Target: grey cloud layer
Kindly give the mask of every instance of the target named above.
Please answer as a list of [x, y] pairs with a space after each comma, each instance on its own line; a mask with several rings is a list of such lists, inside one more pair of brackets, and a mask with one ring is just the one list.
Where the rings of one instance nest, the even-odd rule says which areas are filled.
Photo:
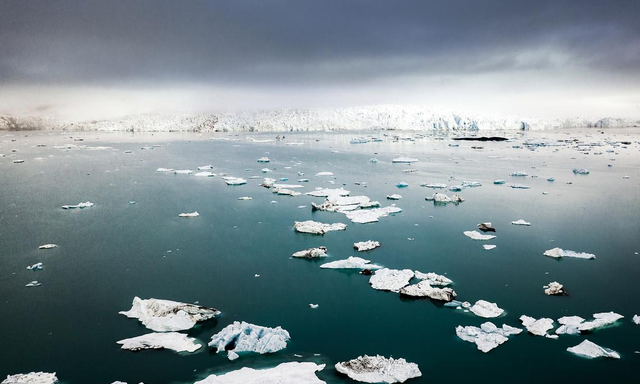
[[307, 1], [100, 1], [0, 0], [0, 82], [83, 84], [118, 82], [162, 83], [190, 81], [223, 84], [271, 83], [288, 85], [362, 82], [402, 75], [435, 76], [494, 72], [581, 69], [596, 71], [615, 71], [638, 79], [640, 64], [640, 1], [341, 1], [337, 0]]

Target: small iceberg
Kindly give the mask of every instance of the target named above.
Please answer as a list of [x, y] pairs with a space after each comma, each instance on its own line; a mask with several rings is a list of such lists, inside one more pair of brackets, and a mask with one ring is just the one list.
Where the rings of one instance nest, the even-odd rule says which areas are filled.
[[166, 332], [181, 331], [191, 329], [198, 322], [208, 320], [216, 316], [220, 315], [221, 312], [215, 309], [197, 305], [167, 300], [153, 299], [148, 299], [144, 300], [137, 297], [133, 298], [132, 308], [128, 311], [118, 312], [130, 318], [136, 318], [149, 329], [158, 332]]
[[424, 199], [428, 201], [432, 201], [435, 203], [433, 204], [438, 203], [442, 204], [451, 203], [457, 204], [464, 201], [464, 199], [460, 197], [460, 195], [456, 193], [451, 197], [449, 197], [445, 194], [441, 193], [435, 193], [430, 197], [428, 197]]
[[166, 168], [157, 168], [156, 172], [174, 172], [174, 169]]
[[245, 322], [241, 322], [235, 321], [213, 336], [211, 340], [208, 344], [211, 348], [216, 348], [218, 353], [227, 351], [236, 353], [249, 352], [253, 352], [261, 354], [272, 353], [276, 352], [285, 348], [290, 338], [289, 333], [280, 327], [270, 328], [256, 325]]
[[453, 185], [449, 187], [449, 191], [455, 192], [459, 192], [462, 191], [463, 187], [462, 185]]
[[564, 250], [560, 248], [554, 248], [549, 250], [545, 251], [543, 255], [554, 258], [570, 257], [574, 258], [587, 259], [595, 259], [595, 255], [587, 253], [579, 253], [574, 251], [568, 250]]
[[193, 170], [176, 170], [175, 169], [174, 174], [192, 174], [193, 172]]
[[475, 181], [462, 181], [462, 187], [465, 188], [473, 188], [482, 186], [483, 185], [479, 182]]
[[315, 258], [326, 257], [327, 255], [327, 249], [325, 246], [321, 246], [316, 248], [311, 248], [299, 251], [292, 254], [292, 257], [301, 258]]
[[348, 196], [350, 193], [350, 191], [342, 189], [343, 188], [337, 189], [323, 189], [321, 188], [311, 192], [307, 192], [306, 195], [317, 197], [327, 197], [335, 195], [338, 196]]
[[553, 337], [546, 333], [554, 327], [554, 320], [547, 318], [536, 319], [525, 315], [521, 315], [520, 319], [522, 323], [526, 328], [528, 332], [534, 335], [548, 337]]
[[339, 260], [327, 263], [321, 265], [320, 268], [329, 269], [353, 269], [370, 270], [383, 268], [381, 266], [374, 264], [370, 264], [370, 260], [363, 259], [358, 257], [351, 256], [343, 260]]
[[314, 175], [317, 177], [328, 176], [332, 176], [334, 175], [333, 172], [322, 171], [324, 172], [319, 172]]
[[262, 157], [258, 159], [257, 158], [257, 162], [262, 163], [269, 163], [270, 161], [271, 160], [267, 157]]
[[248, 200], [252, 200], [252, 197], [244, 196], [240, 197], [237, 199], [243, 201]]
[[32, 373], [23, 374], [7, 375], [6, 379], [1, 382], [0, 384], [51, 384], [58, 383], [58, 378], [56, 377], [56, 373], [34, 372], [30, 372]]
[[396, 187], [399, 188], [405, 188], [409, 186], [409, 184], [405, 182], [398, 182], [397, 184], [396, 182]]
[[567, 348], [567, 352], [568, 351], [578, 356], [588, 358], [596, 358], [603, 357], [616, 359], [620, 359], [619, 353], [613, 350], [608, 348], [604, 348], [588, 340], [584, 340], [584, 341], [577, 345], [576, 346]]
[[369, 251], [381, 246], [380, 242], [369, 240], [367, 241], [354, 243], [354, 247], [358, 252]]
[[39, 245], [38, 249], [52, 249], [58, 247], [58, 245], [54, 244], [45, 244], [40, 246]]
[[225, 176], [223, 179], [227, 185], [233, 185], [231, 186], [238, 185], [243, 185], [247, 183], [247, 182], [245, 179], [236, 177]]
[[484, 244], [483, 247], [486, 250], [492, 250], [496, 248], [497, 247], [496, 245], [492, 245]]
[[496, 232], [496, 230], [493, 226], [492, 228], [491, 222], [485, 222], [477, 225], [477, 228], [482, 231], [485, 232]]
[[485, 318], [493, 318], [501, 316], [504, 312], [504, 310], [498, 307], [496, 303], [492, 303], [484, 300], [479, 300], [473, 305], [468, 309], [477, 316]]
[[25, 269], [35, 271], [44, 269], [43, 268], [43, 264], [41, 261], [30, 266], [27, 266]]
[[584, 318], [577, 316], [564, 316], [557, 320], [561, 326], [556, 329], [555, 333], [559, 335], [564, 334], [578, 334], [581, 332], [578, 328], [580, 324], [584, 322]]
[[190, 338], [185, 334], [174, 332], [169, 332], [167, 333], [151, 333], [118, 341], [117, 344], [122, 345], [122, 349], [137, 351], [147, 349], [170, 349], [179, 352], [187, 352], [192, 353], [203, 346], [195, 343], [196, 338]]
[[456, 327], [456, 335], [462, 340], [476, 344], [478, 349], [485, 353], [486, 353], [497, 347], [507, 341], [508, 341], [508, 336], [520, 334], [523, 330], [503, 324], [501, 329], [491, 322], [485, 322], [480, 327], [470, 326], [460, 326]]
[[207, 171], [202, 171], [204, 172], [199, 172], [194, 175], [196, 177], [215, 177], [216, 175], [215, 173]]
[[484, 235], [477, 231], [464, 231], [463, 234], [473, 240], [479, 241], [483, 241], [490, 240], [496, 238], [496, 236], [492, 235]]
[[511, 188], [516, 189], [530, 189], [530, 186], [517, 184], [513, 184], [515, 185], [511, 185]]
[[298, 232], [323, 235], [330, 231], [341, 231], [346, 230], [347, 226], [346, 224], [340, 223], [327, 224], [308, 220], [309, 221], [298, 222], [294, 222], [294, 230]]
[[199, 215], [199, 214], [196, 210], [195, 212], [189, 213], [182, 213], [177, 216], [181, 217], [186, 218], [198, 217]]
[[325, 364], [316, 364], [312, 362], [289, 362], [282, 363], [273, 368], [263, 369], [256, 369], [245, 367], [241, 369], [218, 375], [213, 374], [202, 380], [196, 382], [193, 384], [264, 384], [268, 383], [289, 384], [325, 384], [325, 382], [317, 378], [315, 373], [324, 369]]
[[423, 280], [416, 284], [406, 286], [400, 289], [399, 293], [404, 296], [419, 297], [427, 297], [434, 300], [449, 302], [455, 299], [457, 295], [452, 288], [435, 288], [431, 286], [429, 280]]
[[417, 364], [407, 362], [404, 358], [395, 359], [391, 357], [387, 358], [379, 355], [375, 356], [364, 355], [346, 362], [340, 362], [335, 365], [336, 371], [346, 375], [350, 378], [356, 381], [368, 383], [403, 383], [410, 379], [422, 376]]
[[506, 180], [502, 179], [498, 179], [500, 180], [496, 180], [492, 183], [494, 183], [494, 185], [501, 185], [506, 183]]
[[204, 165], [206, 166], [201, 166], [197, 167], [197, 169], [202, 171], [211, 170], [214, 168], [212, 165]]
[[345, 213], [348, 219], [355, 223], [365, 224], [367, 223], [378, 222], [380, 217], [386, 217], [390, 214], [401, 213], [403, 209], [393, 206], [388, 207], [377, 208], [367, 209], [359, 209]]
[[398, 194], [390, 194], [392, 195], [387, 195], [386, 198], [390, 200], [398, 200], [402, 199], [402, 196]]
[[640, 325], [640, 316], [636, 315], [634, 315], [632, 319], [633, 323], [637, 325]]
[[602, 313], [597, 313], [593, 314], [594, 320], [582, 323], [578, 326], [579, 332], [588, 332], [599, 329], [611, 326], [621, 319], [625, 317], [615, 312], [604, 312]]
[[414, 277], [414, 272], [409, 269], [399, 270], [384, 268], [376, 271], [374, 275], [371, 276], [369, 283], [373, 289], [380, 290], [391, 291], [396, 293], [409, 284], [410, 280]]
[[515, 171], [510, 174], [511, 176], [520, 177], [524, 177], [529, 176], [527, 175], [529, 174], [524, 171]]
[[447, 184], [435, 183], [421, 183], [420, 186], [428, 188], [437, 189], [442, 189], [447, 188]]
[[513, 225], [526, 226], [530, 226], [531, 224], [531, 223], [524, 221], [526, 220], [520, 219], [516, 221], [512, 221], [511, 224]]
[[442, 275], [437, 274], [432, 272], [426, 273], [421, 272], [416, 270], [414, 278], [421, 280], [426, 281], [431, 285], [440, 286], [445, 286], [453, 284], [453, 281]]
[[578, 174], [582, 175], [586, 175], [590, 174], [590, 171], [587, 169], [579, 168], [575, 168], [571, 171], [575, 174], [578, 175]]
[[415, 158], [405, 157], [399, 157], [392, 160], [392, 163], [404, 163], [408, 164], [416, 162], [419, 162], [419, 160]]
[[41, 285], [41, 283], [37, 281], [32, 281], [28, 283], [24, 286], [27, 287], [36, 287]]
[[559, 283], [554, 281], [543, 287], [544, 291], [546, 295], [565, 295], [566, 293], [563, 288], [563, 285]]
[[76, 205], [63, 205], [62, 208], [65, 209], [81, 209], [89, 207], [93, 207], [95, 204], [88, 201], [86, 202], [82, 202]]

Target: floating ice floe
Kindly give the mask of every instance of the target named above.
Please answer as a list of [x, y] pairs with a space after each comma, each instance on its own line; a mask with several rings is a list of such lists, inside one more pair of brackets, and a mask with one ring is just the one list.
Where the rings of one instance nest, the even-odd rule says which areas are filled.
[[368, 196], [340, 196], [335, 194], [327, 197], [327, 199], [321, 204], [311, 203], [313, 211], [318, 210], [334, 212], [343, 212], [352, 211], [361, 208], [368, 208], [379, 207], [379, 202], [375, 201], [372, 202]]
[[247, 183], [247, 182], [245, 179], [236, 177], [224, 176], [223, 179], [227, 185], [243, 185]]
[[197, 167], [197, 169], [202, 171], [211, 170], [214, 168], [212, 165], [204, 165], [206, 166], [201, 166]]
[[63, 205], [62, 208], [65, 209], [77, 209], [75, 208], [81, 209], [94, 206], [95, 204], [88, 201], [86, 202], [82, 202], [76, 205]]
[[634, 315], [632, 319], [633, 323], [637, 324], [635, 325], [640, 325], [640, 316], [636, 315]]
[[44, 269], [43, 268], [43, 264], [41, 261], [30, 266], [27, 266], [25, 269], [35, 271]]
[[225, 327], [221, 331], [214, 335], [208, 345], [213, 348], [216, 348], [218, 353], [226, 351], [233, 351], [234, 353], [253, 352], [261, 354], [272, 353], [276, 352], [285, 348], [290, 338], [289, 333], [280, 327], [272, 328], [260, 326], [244, 322], [235, 322]]
[[203, 380], [198, 381], [193, 384], [267, 384], [271, 383], [284, 384], [325, 384], [325, 382], [317, 378], [315, 372], [321, 371], [325, 368], [324, 364], [317, 364], [310, 362], [289, 362], [282, 363], [273, 368], [263, 369], [256, 369], [245, 367], [241, 369], [218, 375], [210, 375]]
[[216, 176], [216, 174], [212, 172], [206, 171], [202, 171], [204, 172], [199, 172], [194, 175], [196, 177], [212, 177]]
[[393, 214], [397, 213], [402, 212], [402, 209], [394, 206], [385, 207], [368, 209], [360, 209], [352, 211], [346, 212], [345, 213], [348, 219], [355, 223], [365, 224], [379, 221], [379, 218], [388, 216], [389, 214]]
[[578, 328], [580, 324], [584, 322], [584, 318], [577, 316], [564, 316], [557, 320], [561, 326], [556, 329], [555, 333], [559, 335], [562, 334], [578, 334], [581, 332]]
[[15, 159], [17, 160], [13, 160], [12, 163], [16, 164], [20, 164], [25, 162], [25, 160], [19, 159]]
[[563, 295], [566, 293], [563, 289], [563, 285], [559, 283], [554, 281], [543, 287], [544, 289], [545, 294], [550, 295]]
[[268, 173], [272, 172], [272, 170], [268, 168], [264, 168], [260, 170], [263, 173]]
[[511, 224], [513, 225], [526, 226], [530, 226], [531, 224], [531, 223], [524, 221], [526, 220], [520, 219], [516, 221], [512, 221]]
[[500, 180], [495, 180], [493, 183], [496, 185], [501, 185], [506, 183], [506, 180], [502, 179], [498, 179]]
[[267, 157], [262, 157], [258, 159], [257, 158], [257, 162], [262, 163], [269, 163], [270, 161], [271, 160]]
[[311, 248], [299, 251], [292, 254], [292, 257], [301, 258], [315, 258], [326, 257], [327, 248], [325, 246], [321, 246], [316, 248]]
[[572, 170], [574, 174], [588, 175], [591, 172], [587, 169], [580, 168], [576, 168]]
[[524, 171], [516, 171], [509, 174], [512, 176], [520, 177], [524, 177], [529, 176], [527, 175], [529, 174]]
[[409, 163], [419, 162], [419, 160], [415, 158], [405, 157], [397, 157], [399, 158], [394, 158], [392, 161], [392, 163], [404, 163], [411, 164]]
[[440, 193], [435, 193], [430, 197], [425, 198], [425, 200], [429, 201], [433, 201], [435, 203], [456, 203], [456, 204], [464, 201], [465, 200], [461, 198], [459, 194], [455, 193], [452, 197], [448, 197], [446, 194]]
[[383, 268], [381, 266], [374, 264], [370, 264], [370, 260], [363, 259], [358, 257], [351, 256], [343, 260], [339, 260], [327, 263], [321, 265], [320, 268], [333, 269], [353, 269], [370, 270]]
[[544, 255], [549, 257], [556, 258], [568, 257], [586, 259], [595, 259], [595, 255], [587, 253], [579, 253], [574, 251], [568, 250], [564, 250], [560, 248], [554, 248], [544, 252]]
[[400, 289], [399, 293], [404, 296], [419, 297], [427, 297], [431, 299], [436, 300], [448, 302], [452, 301], [457, 295], [452, 288], [438, 288], [432, 287], [429, 280], [423, 280], [416, 284], [408, 285]]
[[496, 238], [496, 236], [492, 235], [484, 235], [477, 231], [464, 231], [463, 234], [473, 240], [482, 241], [490, 240]]
[[470, 188], [479, 187], [483, 185], [479, 182], [475, 181], [462, 181], [462, 187], [465, 188]]
[[331, 176], [335, 175], [331, 172], [323, 171], [324, 172], [319, 172], [314, 175], [318, 177], [325, 176]]
[[504, 312], [504, 310], [498, 307], [496, 303], [492, 303], [484, 300], [479, 300], [472, 306], [468, 309], [477, 316], [485, 318], [493, 318], [501, 316]]
[[549, 330], [553, 329], [554, 325], [554, 320], [547, 318], [536, 319], [525, 315], [521, 315], [520, 319], [522, 323], [526, 328], [528, 332], [534, 335], [548, 337], [558, 337], [556, 336], [552, 336], [547, 333]]
[[174, 174], [192, 174], [193, 172], [193, 170], [176, 170], [175, 169]]
[[34, 372], [30, 372], [32, 373], [23, 374], [7, 375], [7, 378], [0, 383], [1, 384], [53, 384], [58, 382], [58, 378], [56, 377], [56, 373]]
[[309, 221], [298, 222], [294, 222], [294, 230], [298, 232], [304, 233], [317, 234], [323, 235], [327, 232], [332, 231], [339, 231], [346, 230], [347, 226], [346, 224], [340, 223], [327, 224], [308, 220]]
[[314, 304], [310, 303], [309, 306], [311, 309], [315, 309], [319, 308], [319, 304]]
[[273, 189], [273, 193], [275, 193], [279, 195], [290, 196], [298, 196], [302, 194], [300, 192], [292, 191], [294, 190], [274, 186]]
[[38, 249], [52, 249], [58, 247], [58, 245], [54, 244], [45, 244], [40, 246], [39, 245]]
[[530, 186], [517, 184], [513, 184], [515, 185], [511, 185], [511, 188], [516, 189], [530, 189]]
[[396, 187], [401, 188], [405, 188], [409, 186], [409, 184], [405, 182], [398, 182], [397, 184], [396, 182]]
[[177, 216], [181, 217], [186, 218], [198, 217], [199, 215], [199, 214], [196, 210], [195, 212], [189, 213], [182, 213]]
[[449, 187], [449, 191], [456, 192], [458, 192], [462, 191], [463, 188], [462, 185], [453, 185]]
[[416, 270], [414, 278], [421, 280], [426, 281], [431, 285], [442, 286], [452, 285], [453, 281], [442, 275], [437, 274], [432, 272], [426, 273], [421, 272]]
[[160, 172], [174, 172], [174, 169], [166, 168], [159, 168], [155, 171]]
[[437, 183], [421, 183], [420, 186], [428, 188], [437, 189], [442, 189], [447, 188], [447, 184]]
[[252, 200], [252, 197], [244, 196], [240, 197], [239, 196], [238, 200]]
[[24, 286], [27, 287], [36, 287], [41, 285], [42, 284], [37, 281], [32, 281], [28, 283]]
[[311, 192], [307, 192], [306, 195], [317, 197], [328, 197], [333, 195], [342, 196], [348, 196], [350, 193], [350, 191], [342, 189], [343, 188], [337, 189], [325, 189], [319, 188], [321, 189], [315, 189], [317, 190]]
[[621, 319], [625, 317], [614, 312], [604, 312], [602, 313], [596, 313], [592, 315], [595, 320], [590, 321], [579, 324], [578, 328], [580, 332], [587, 332], [607, 327], [612, 325]]
[[368, 241], [362, 242], [358, 242], [353, 244], [355, 249], [359, 252], [367, 251], [372, 250], [376, 248], [381, 246], [380, 242], [369, 240]]
[[485, 322], [480, 327], [470, 326], [456, 326], [456, 335], [462, 340], [476, 344], [478, 349], [485, 353], [486, 353], [497, 347], [507, 341], [508, 341], [508, 336], [520, 334], [523, 330], [503, 324], [501, 329], [490, 322]]
[[483, 247], [486, 250], [492, 250], [496, 248], [497, 247], [496, 245], [492, 245], [484, 244]]
[[174, 332], [170, 332], [166, 333], [151, 333], [118, 341], [117, 344], [122, 345], [122, 349], [137, 351], [147, 349], [170, 349], [179, 352], [194, 352], [203, 346], [203, 345], [195, 343], [196, 338], [190, 338], [185, 334]]
[[402, 196], [398, 194], [393, 194], [389, 195], [386, 195], [387, 199], [392, 200], [398, 200], [402, 199]]
[[158, 332], [167, 332], [187, 330], [190, 329], [198, 322], [207, 320], [219, 315], [221, 312], [215, 309], [192, 304], [158, 299], [148, 299], [144, 300], [137, 297], [133, 298], [132, 308], [128, 311], [118, 312], [130, 318], [136, 318], [149, 329]]
[[375, 274], [371, 276], [369, 283], [373, 289], [390, 291], [394, 292], [398, 292], [403, 288], [408, 285], [410, 281], [414, 276], [414, 272], [409, 269], [399, 270], [384, 268], [376, 271]]
[[587, 358], [595, 358], [604, 357], [609, 358], [620, 359], [619, 353], [613, 350], [608, 348], [604, 348], [588, 340], [584, 340], [584, 341], [577, 345], [576, 346], [567, 348], [567, 351], [579, 356]]
[[417, 364], [407, 362], [404, 358], [395, 359], [391, 357], [387, 358], [379, 355], [375, 356], [364, 355], [346, 362], [340, 362], [335, 365], [336, 371], [346, 375], [356, 381], [368, 383], [403, 383], [409, 379], [422, 376]]

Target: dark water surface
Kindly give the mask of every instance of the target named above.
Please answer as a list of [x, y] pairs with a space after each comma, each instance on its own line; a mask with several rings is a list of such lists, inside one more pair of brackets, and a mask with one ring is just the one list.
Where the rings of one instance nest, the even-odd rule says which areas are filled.
[[[570, 147], [542, 147], [535, 151], [511, 148], [522, 141], [491, 143], [459, 142], [460, 147], [449, 147], [450, 140], [420, 139], [413, 142], [348, 144], [354, 134], [287, 134], [284, 142], [253, 143], [246, 138], [270, 139], [275, 135], [215, 135], [238, 141], [214, 141], [196, 134], [29, 133], [0, 135], [0, 233], [0, 376], [33, 371], [56, 372], [63, 383], [192, 383], [212, 373], [248, 367], [269, 367], [285, 361], [312, 361], [328, 365], [318, 376], [329, 383], [351, 382], [335, 373], [333, 364], [365, 354], [401, 357], [418, 364], [424, 376], [409, 382], [640, 382], [640, 327], [630, 321], [640, 310], [640, 158], [638, 129], [601, 133], [597, 130], [528, 133], [523, 137], [565, 139], [576, 137], [589, 142], [611, 139], [634, 142], [626, 148], [605, 146], [585, 154]], [[519, 317], [524, 314], [537, 318], [576, 315], [589, 319], [594, 312], [615, 311], [625, 316], [619, 325], [584, 336], [563, 335], [557, 341], [522, 333], [486, 355], [454, 335], [456, 325], [480, 325], [487, 320], [426, 300], [407, 300], [369, 287], [368, 278], [354, 272], [318, 269], [321, 263], [356, 256], [352, 243], [371, 239], [382, 242], [382, 248], [359, 255], [387, 267], [448, 274], [460, 300], [496, 302], [507, 314], [492, 321], [520, 327]], [[221, 318], [201, 324], [188, 333], [205, 343], [224, 326], [236, 320], [288, 330], [293, 338], [285, 350], [269, 355], [245, 355], [233, 362], [205, 346], [193, 355], [162, 351], [122, 351], [116, 341], [149, 332], [137, 321], [117, 314], [130, 308], [133, 296], [195, 302], [222, 310]], [[399, 193], [404, 197], [396, 203], [404, 212], [372, 224], [352, 224], [341, 213], [311, 212], [310, 201], [322, 202], [323, 198], [276, 196], [248, 176], [286, 177], [295, 185], [298, 171], [311, 180], [304, 192], [320, 187], [345, 187], [354, 195], [364, 194], [388, 206], [387, 194]], [[423, 199], [434, 191], [419, 186], [420, 181], [458, 184], [463, 180], [482, 182], [483, 187], [463, 189], [464, 204], [437, 207]], [[248, 179], [248, 185], [229, 187], [220, 179], [158, 173], [156, 168], [194, 169], [209, 163], [219, 172]], [[581, 359], [565, 351], [586, 338], [623, 355], [619, 361]], [[317, 236], [294, 233], [293, 221], [347, 222], [348, 230]], [[496, 249], [488, 252], [461, 233], [489, 220], [497, 228]], [[329, 247], [329, 257], [321, 262], [289, 259], [293, 252], [320, 244]], [[550, 259], [541, 253], [555, 247], [596, 254], [596, 260]], [[559, 280], [571, 294], [567, 297], [546, 297], [541, 286]], [[416, 156], [421, 161], [412, 166], [390, 163], [398, 155]], [[60, 206], [89, 200], [97, 205], [83, 210], [63, 210]], [[101, 150], [53, 148], [62, 144], [112, 147]], [[521, 169], [540, 177], [515, 178], [508, 175]], [[577, 176], [570, 171], [577, 166], [591, 169], [591, 175]], [[198, 210], [200, 218], [178, 219], [179, 213]], [[43, 261], [43, 271], [31, 272], [24, 267]], [[520, 219], [533, 223], [531, 227], [512, 226], [509, 222]], [[531, 185], [529, 190], [509, 189], [511, 182]], [[39, 244], [58, 243], [56, 250], [38, 250]], [[334, 171], [335, 178], [313, 176], [319, 171]], [[25, 288], [30, 280], [39, 280], [42, 287]], [[255, 162], [264, 155], [272, 159], [268, 165]], [[507, 179], [507, 185], [493, 186], [494, 179]], [[394, 187], [400, 180], [411, 184], [407, 189]], [[266, 176], [259, 171], [264, 166], [276, 170]], [[238, 201], [239, 196], [252, 196], [251, 201]], [[319, 309], [309, 309], [308, 303], [319, 303]], [[407, 168], [417, 169], [417, 173], [402, 173]], [[140, 149], [154, 143], [161, 147]]]

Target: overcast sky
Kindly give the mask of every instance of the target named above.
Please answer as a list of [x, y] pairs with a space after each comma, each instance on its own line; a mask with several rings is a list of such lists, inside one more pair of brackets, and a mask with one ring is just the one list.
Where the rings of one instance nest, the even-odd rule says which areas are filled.
[[422, 104], [442, 108], [544, 116], [602, 115], [640, 118], [640, 0], [516, 1], [428, 1], [270, 0], [186, 1], [0, 0], [0, 103], [5, 110], [26, 103], [37, 108], [87, 104], [103, 105], [115, 110], [138, 103], [143, 110], [169, 107], [207, 109], [271, 107], [328, 107], [367, 104]]

